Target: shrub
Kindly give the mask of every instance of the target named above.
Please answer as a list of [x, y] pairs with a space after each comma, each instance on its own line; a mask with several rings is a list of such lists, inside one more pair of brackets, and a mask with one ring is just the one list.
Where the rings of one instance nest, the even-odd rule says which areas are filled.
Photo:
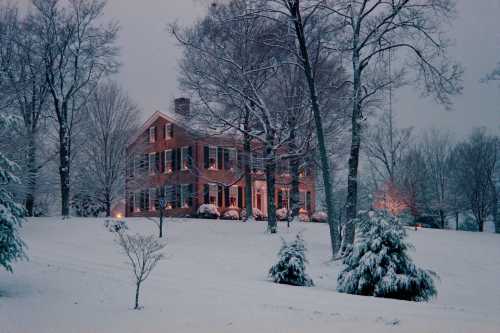
[[306, 267], [305, 267], [308, 262], [305, 255], [306, 251], [306, 246], [299, 233], [293, 242], [288, 243], [283, 239], [283, 244], [278, 254], [279, 260], [269, 271], [269, 275], [273, 282], [281, 284], [286, 284], [298, 286], [313, 286], [314, 284], [311, 278], [305, 272]]
[[312, 215], [311, 220], [314, 222], [322, 223], [326, 223], [328, 219], [328, 215], [324, 212], [316, 212]]
[[276, 210], [276, 216], [278, 221], [286, 221], [288, 218], [288, 209], [286, 208], [283, 208]]
[[104, 225], [110, 232], [120, 232], [126, 230], [128, 230], [128, 227], [125, 221], [119, 220], [120, 221], [109, 220], [105, 220]]
[[238, 211], [239, 210], [233, 209], [229, 209], [225, 211], [222, 217], [223, 219], [228, 220], [238, 220], [240, 219], [240, 215]]
[[434, 272], [418, 268], [412, 261], [407, 252], [412, 246], [405, 240], [407, 236], [404, 228], [397, 219], [385, 212], [378, 211], [360, 214], [359, 223], [360, 234], [352, 249], [343, 261], [345, 268], [339, 273], [337, 290], [341, 292], [358, 295], [392, 298], [411, 301], [427, 301], [437, 294], [433, 279]]
[[204, 204], [199, 207], [198, 211], [198, 215], [200, 218], [215, 219], [219, 218], [220, 217], [220, 213], [216, 205], [210, 204]]

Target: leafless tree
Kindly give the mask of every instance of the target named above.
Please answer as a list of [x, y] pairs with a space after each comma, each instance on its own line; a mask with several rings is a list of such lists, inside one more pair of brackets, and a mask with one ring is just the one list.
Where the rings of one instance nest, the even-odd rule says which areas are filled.
[[[344, 27], [331, 44], [332, 48], [346, 55], [345, 60], [349, 61], [351, 77], [349, 81], [352, 88], [352, 137], [348, 179], [347, 210], [347, 219], [354, 219], [357, 214], [357, 184], [363, 120], [366, 116], [371, 100], [392, 84], [400, 84], [405, 82], [405, 73], [413, 73], [424, 94], [433, 96], [436, 101], [448, 107], [451, 103], [451, 96], [461, 91], [460, 80], [462, 69], [445, 54], [449, 43], [444, 37], [443, 28], [445, 23], [451, 21], [455, 12], [455, 2], [450, 0], [427, 0], [423, 1], [405, 0], [390, 1], [374, 0], [353, 1], [349, 0], [327, 2], [317, 0], [317, 7], [325, 8], [330, 13], [329, 17], [343, 23]], [[348, 243], [352, 243], [354, 239], [354, 224], [349, 224], [353, 226], [347, 231]], [[389, 65], [393, 66], [392, 71], [387, 70]]]
[[370, 163], [373, 165], [376, 176], [384, 182], [388, 181], [394, 183], [399, 164], [410, 144], [412, 128], [405, 128], [401, 129], [397, 128], [394, 122], [394, 116], [392, 111], [382, 113], [377, 122], [367, 131], [366, 140], [366, 154]]
[[44, 143], [44, 139], [39, 135], [45, 124], [44, 120], [47, 116], [47, 107], [48, 91], [44, 74], [44, 67], [39, 49], [36, 48], [36, 41], [34, 27], [30, 19], [26, 17], [20, 17], [17, 8], [6, 8], [5, 22], [9, 27], [8, 32], [5, 36], [5, 45], [9, 47], [10, 52], [0, 52], [2, 66], [0, 70], [3, 74], [6, 86], [2, 89], [11, 101], [10, 108], [23, 119], [22, 131], [18, 134], [19, 138], [16, 142], [18, 149], [23, 152], [23, 157], [19, 162], [23, 167], [22, 175], [24, 187], [25, 205], [28, 216], [33, 216], [35, 200], [40, 169], [56, 156], [52, 154], [40, 159], [40, 145]]
[[104, 24], [102, 18], [103, 12], [106, 2], [102, 0], [71, 0], [64, 2], [57, 0], [32, 0], [35, 9], [32, 19], [33, 28], [37, 35], [36, 46], [41, 52], [45, 79], [51, 99], [52, 108], [58, 125], [59, 149], [59, 171], [61, 191], [61, 212], [63, 216], [69, 216], [70, 184], [70, 168], [72, 141], [72, 131], [77, 121], [81, 119], [82, 113], [82, 107], [97, 82], [105, 75], [116, 71], [118, 65], [117, 60], [118, 49], [115, 45], [119, 26], [113, 22]]
[[119, 245], [128, 258], [128, 263], [132, 271], [136, 288], [134, 302], [134, 309], [136, 310], [140, 309], [139, 303], [140, 289], [141, 285], [149, 276], [160, 260], [164, 258], [164, 255], [160, 252], [165, 248], [166, 244], [161, 242], [153, 235], [145, 236], [137, 234], [135, 235], [130, 235], [123, 232], [117, 232], [118, 237], [117, 241]]
[[494, 189], [494, 174], [498, 160], [498, 138], [488, 134], [484, 129], [477, 129], [466, 141], [458, 144], [453, 151], [454, 173], [456, 185], [463, 193], [467, 208], [471, 210], [475, 218], [479, 230], [484, 232], [484, 222], [494, 209], [495, 196]]
[[82, 147], [82, 160], [84, 164], [82, 175], [83, 187], [105, 207], [106, 215], [110, 217], [112, 205], [118, 199], [123, 198], [123, 191], [125, 184], [125, 177], [127, 162], [126, 150], [129, 139], [138, 128], [138, 108], [126, 93], [114, 81], [100, 83], [89, 98], [85, 106], [87, 118], [84, 124], [85, 128], [85, 143]]
[[422, 150], [424, 157], [426, 166], [429, 195], [429, 208], [432, 213], [437, 213], [440, 220], [441, 228], [445, 228], [445, 222], [450, 210], [450, 200], [453, 201], [450, 191], [451, 169], [451, 155], [453, 147], [450, 133], [440, 131], [437, 129], [431, 129], [424, 134], [422, 145]]
[[[291, 131], [287, 108], [274, 107], [272, 92], [276, 91], [278, 72], [285, 70], [283, 56], [288, 60], [288, 55], [273, 44], [286, 31], [286, 27], [275, 23], [262, 16], [252, 14], [254, 7], [249, 1], [238, 0], [223, 4], [215, 5], [211, 8], [207, 17], [190, 29], [182, 31], [172, 25], [173, 34], [185, 49], [185, 56], [181, 63], [183, 87], [193, 93], [203, 108], [207, 124], [218, 124], [218, 131], [229, 130], [240, 134], [244, 137], [245, 155], [249, 154], [247, 145], [251, 140], [264, 151], [262, 159], [266, 175], [269, 231], [276, 232], [276, 210], [274, 197], [276, 181], [275, 176], [277, 168], [276, 157], [278, 150], [288, 145], [295, 130], [307, 128], [309, 120], [305, 112], [297, 114], [298, 118]], [[301, 151], [308, 142], [304, 139], [297, 151]]]

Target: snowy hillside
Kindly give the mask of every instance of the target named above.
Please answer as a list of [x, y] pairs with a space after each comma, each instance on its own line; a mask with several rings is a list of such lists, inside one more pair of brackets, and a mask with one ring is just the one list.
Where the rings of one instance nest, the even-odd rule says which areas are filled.
[[[104, 228], [102, 219], [75, 219], [68, 220], [34, 219], [24, 225], [22, 233], [27, 244], [30, 261], [16, 264], [14, 276], [0, 270], [0, 333], [86, 332], [380, 332], [500, 332], [500, 235], [431, 230], [409, 231], [410, 239], [416, 247], [413, 257], [420, 266], [436, 271], [442, 279], [437, 282], [438, 296], [433, 302], [422, 304], [339, 294], [335, 291], [337, 274], [341, 264], [328, 262], [329, 246], [327, 225], [295, 224], [289, 232], [283, 224], [278, 235], [266, 234], [264, 223], [249, 224], [192, 220], [169, 220], [166, 227], [168, 240], [164, 259], [144, 284], [141, 300], [144, 310], [132, 311], [134, 287], [125, 259], [114, 240], [114, 235]], [[267, 272], [274, 262], [281, 243], [280, 236], [290, 239], [302, 230], [309, 249], [308, 256], [310, 263], [308, 271], [317, 286], [310, 288], [275, 285], [267, 280]], [[156, 233], [156, 225], [143, 219], [128, 219], [130, 232]]]

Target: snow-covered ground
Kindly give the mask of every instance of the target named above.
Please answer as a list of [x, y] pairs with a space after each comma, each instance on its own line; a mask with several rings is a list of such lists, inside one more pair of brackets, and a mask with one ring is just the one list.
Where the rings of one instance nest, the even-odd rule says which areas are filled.
[[[133, 292], [132, 280], [124, 257], [114, 240], [114, 235], [104, 228], [102, 219], [73, 219], [68, 220], [34, 219], [25, 224], [22, 233], [29, 248], [30, 261], [17, 264], [13, 275], [0, 270], [0, 333], [82, 332], [145, 332], [389, 332], [500, 332], [500, 235], [430, 230], [409, 231], [410, 238], [416, 247], [413, 257], [422, 267], [432, 269], [440, 275], [437, 299], [430, 303], [415, 303], [340, 294], [335, 291], [336, 279], [341, 264], [329, 262], [328, 226], [316, 224], [296, 224], [288, 232], [285, 224], [280, 224], [280, 233], [276, 235], [265, 234], [265, 223], [220, 222], [193, 220], [169, 220], [167, 227], [168, 244], [165, 250], [166, 259], [161, 262], [143, 286], [141, 302], [145, 309], [139, 311], [132, 310]], [[309, 271], [317, 287], [305, 288], [273, 284], [267, 280], [267, 271], [275, 261], [281, 242], [280, 237], [293, 238], [301, 230], [308, 246]], [[146, 219], [127, 219], [131, 232], [156, 233], [156, 225]]]

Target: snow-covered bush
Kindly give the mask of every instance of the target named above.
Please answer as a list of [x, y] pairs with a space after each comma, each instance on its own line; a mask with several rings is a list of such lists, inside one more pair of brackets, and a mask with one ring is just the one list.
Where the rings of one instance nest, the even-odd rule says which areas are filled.
[[125, 221], [120, 220], [116, 221], [112, 220], [105, 220], [104, 225], [110, 232], [121, 232], [125, 230], [128, 230], [128, 227]]
[[[11, 161], [0, 151], [0, 243], [0, 266], [4, 267], [7, 271], [12, 272], [12, 266], [13, 262], [25, 258], [24, 248], [24, 244], [18, 233], [18, 229], [22, 222], [25, 211], [21, 205], [15, 202], [13, 195], [7, 189], [7, 185], [20, 183], [19, 179], [12, 173], [19, 167], [15, 163]], [[0, 115], [0, 130], [11, 127], [15, 124], [15, 119], [13, 118]]]
[[311, 220], [314, 222], [323, 223], [327, 222], [328, 218], [328, 215], [324, 212], [316, 212], [311, 216]]
[[198, 215], [200, 218], [215, 219], [219, 218], [220, 217], [220, 213], [216, 205], [212, 204], [204, 204], [199, 207], [198, 211]]
[[306, 265], [308, 262], [305, 255], [306, 251], [306, 246], [300, 234], [299, 233], [293, 242], [288, 243], [283, 239], [283, 244], [278, 254], [279, 260], [269, 271], [269, 275], [273, 282], [281, 284], [286, 284], [298, 286], [313, 286], [314, 284], [311, 278], [305, 273]]
[[306, 213], [300, 212], [298, 218], [299, 216], [299, 221], [302, 222], [310, 222], [310, 219], [308, 214]]
[[238, 220], [240, 219], [240, 215], [238, 211], [239, 210], [233, 209], [227, 209], [223, 214], [222, 218], [226, 220]]
[[105, 210], [103, 206], [96, 199], [90, 195], [83, 193], [79, 193], [74, 195], [72, 199], [71, 205], [75, 212], [76, 216], [81, 217], [98, 217], [100, 213], [104, 212]]
[[283, 208], [276, 210], [276, 216], [278, 221], [286, 221], [288, 218], [288, 209], [286, 208]]
[[[262, 221], [266, 219], [266, 217], [263, 213], [262, 211], [261, 211], [257, 208], [253, 208], [252, 210], [254, 219], [258, 221]], [[246, 209], [243, 209], [241, 212], [241, 217], [244, 221], [246, 219], [247, 213]]]
[[406, 240], [407, 235], [405, 230], [398, 220], [386, 212], [379, 211], [360, 214], [358, 225], [360, 233], [352, 249], [343, 261], [345, 267], [340, 273], [337, 280], [337, 290], [341, 292], [358, 295], [392, 298], [411, 301], [427, 301], [437, 294], [433, 279], [436, 274], [430, 271], [418, 268], [412, 261], [407, 252], [412, 247]]

